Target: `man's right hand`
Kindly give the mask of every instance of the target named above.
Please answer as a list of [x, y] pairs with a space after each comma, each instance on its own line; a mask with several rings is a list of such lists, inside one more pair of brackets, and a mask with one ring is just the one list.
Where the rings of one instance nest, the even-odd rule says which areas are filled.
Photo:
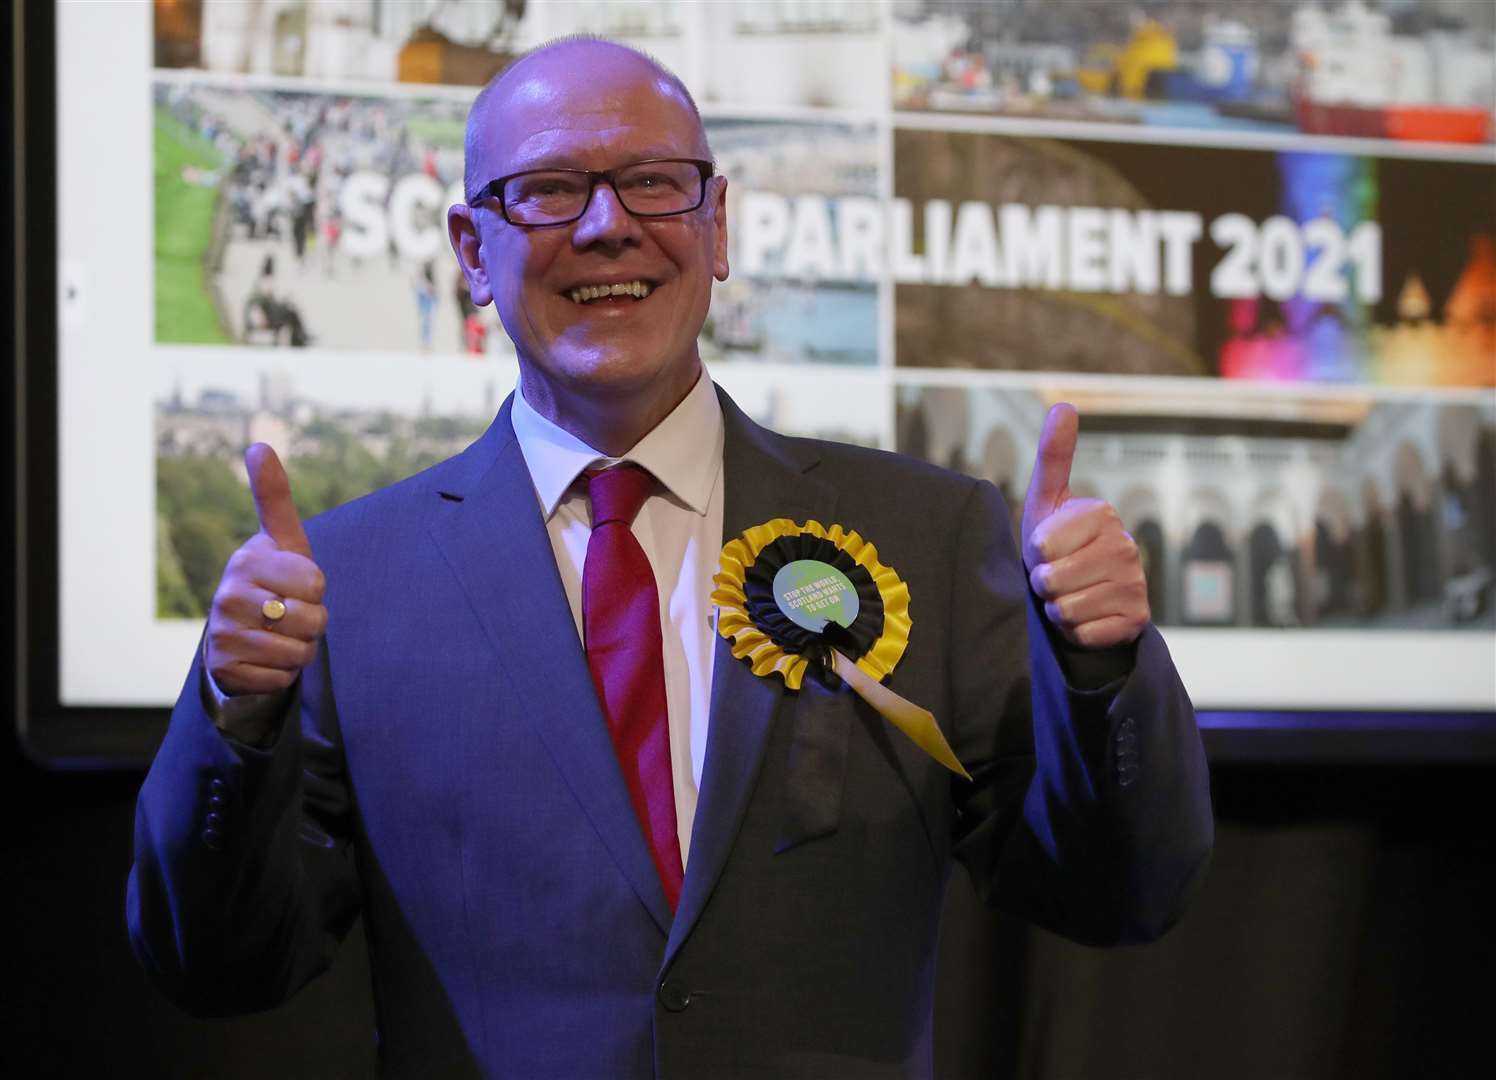
[[[322, 602], [326, 580], [311, 556], [311, 548], [292, 500], [288, 478], [274, 450], [258, 442], [245, 450], [245, 463], [261, 529], [230, 556], [211, 606], [206, 634], [206, 662], [213, 681], [227, 695], [261, 694], [287, 689], [314, 658], [329, 616]], [[285, 616], [272, 622], [261, 609], [271, 599], [284, 601]]]

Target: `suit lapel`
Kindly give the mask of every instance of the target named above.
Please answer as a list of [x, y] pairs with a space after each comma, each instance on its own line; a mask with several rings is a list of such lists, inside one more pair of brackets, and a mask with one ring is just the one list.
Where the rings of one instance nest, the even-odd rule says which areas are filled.
[[494, 650], [497, 666], [525, 704], [525, 710], [578, 802], [622, 872], [664, 933], [669, 933], [671, 914], [620, 771], [573, 621], [530, 475], [510, 422], [507, 400], [486, 435], [458, 461], [445, 486], [433, 495], [431, 534], [464, 588]]
[[[721, 874], [758, 777], [770, 731], [786, 692], [781, 679], [755, 677], [746, 664], [732, 657], [730, 644], [719, 635], [715, 643], [709, 730], [701, 791], [693, 826], [688, 864], [678, 910], [670, 931], [664, 967], [668, 966], [696, 923]], [[718, 388], [725, 423], [723, 543], [751, 526], [780, 516], [800, 521], [813, 517], [827, 525], [835, 515], [836, 492], [808, 475], [819, 459], [793, 452], [788, 442], [755, 424]]]

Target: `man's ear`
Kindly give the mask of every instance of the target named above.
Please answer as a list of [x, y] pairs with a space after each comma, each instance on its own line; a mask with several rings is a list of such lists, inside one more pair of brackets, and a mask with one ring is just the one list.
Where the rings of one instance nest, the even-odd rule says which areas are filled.
[[717, 281], [726, 281], [729, 275], [727, 209], [726, 192], [728, 183], [726, 177], [716, 177], [716, 190], [713, 200], [713, 221], [714, 229], [713, 274]]
[[480, 308], [492, 302], [492, 294], [488, 277], [481, 258], [481, 240], [475, 208], [459, 202], [448, 209], [447, 219], [449, 239], [460, 269], [467, 281], [473, 303]]

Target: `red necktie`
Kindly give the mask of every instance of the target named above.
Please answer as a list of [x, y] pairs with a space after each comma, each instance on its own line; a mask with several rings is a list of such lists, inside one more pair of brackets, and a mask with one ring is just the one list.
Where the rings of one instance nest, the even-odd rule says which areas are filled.
[[593, 522], [583, 570], [583, 627], [589, 667], [628, 790], [672, 910], [676, 908], [683, 878], [683, 865], [677, 830], [662, 652], [662, 633], [657, 586], [646, 556], [631, 530], [631, 522], [656, 482], [652, 475], [638, 466], [627, 464], [585, 474]]

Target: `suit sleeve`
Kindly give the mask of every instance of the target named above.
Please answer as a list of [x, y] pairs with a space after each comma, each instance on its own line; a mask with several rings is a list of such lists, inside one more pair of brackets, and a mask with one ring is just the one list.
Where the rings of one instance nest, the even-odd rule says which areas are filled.
[[1143, 942], [1157, 938], [1177, 921], [1205, 873], [1214, 839], [1208, 773], [1191, 703], [1156, 628], [1149, 626], [1137, 643], [1136, 661], [1129, 676], [1095, 691], [1067, 686], [1036, 600], [1031, 596], [1002, 496], [982, 481], [973, 486], [954, 540], [951, 611], [952, 728], [956, 751], [973, 775], [973, 783], [956, 782], [955, 854], [967, 867], [982, 898], [1074, 940], [1096, 945]]
[[200, 649], [136, 805], [134, 860], [127, 887], [127, 917], [132, 948], [154, 982], [179, 1006], [197, 1015], [226, 1015], [277, 1006], [328, 965], [358, 911], [358, 887], [350, 840], [351, 801], [345, 779], [342, 749], [327, 679], [327, 650], [325, 642], [315, 663], [304, 671], [288, 701], [278, 739], [261, 749], [228, 739], [215, 728], [203, 701]]

